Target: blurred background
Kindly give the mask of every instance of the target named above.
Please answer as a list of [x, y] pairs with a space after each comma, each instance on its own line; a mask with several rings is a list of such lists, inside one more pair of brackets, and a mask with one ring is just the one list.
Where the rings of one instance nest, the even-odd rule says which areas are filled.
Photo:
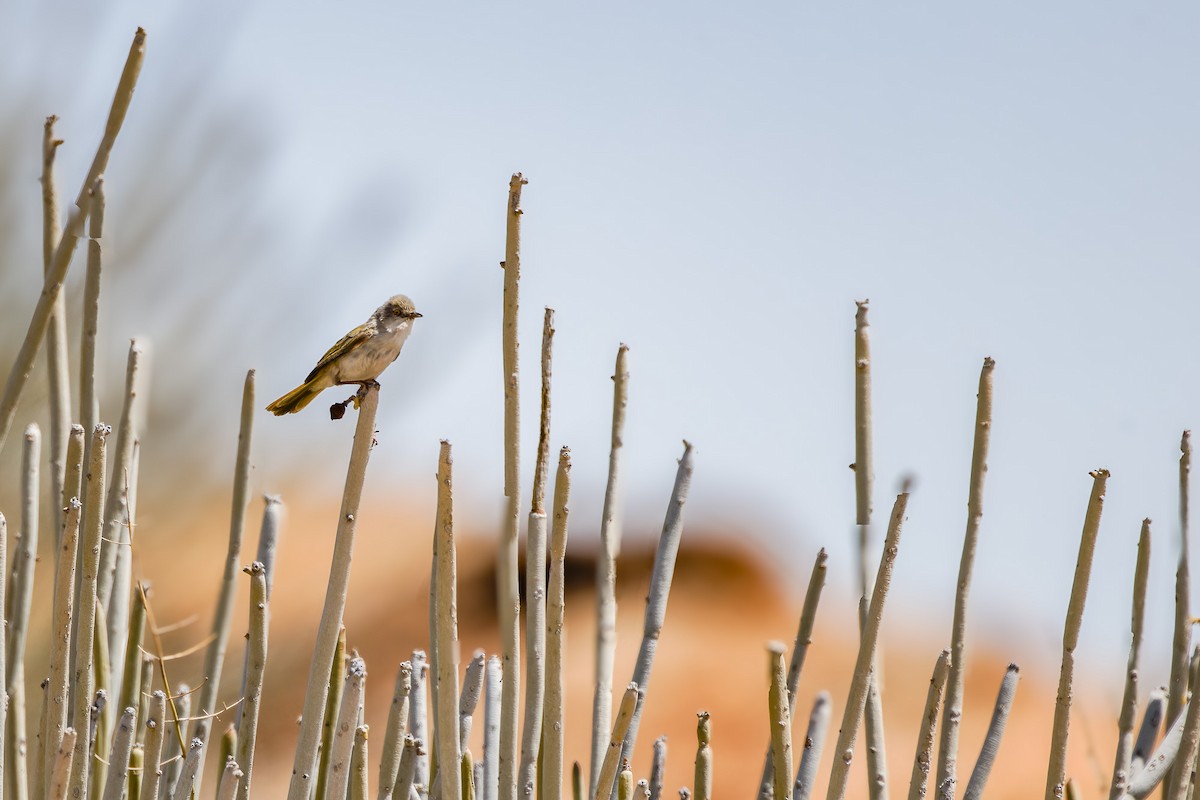
[[[102, 418], [116, 422], [128, 338], [144, 335], [152, 345], [151, 414], [143, 444], [140, 534], [145, 548], [208, 545], [217, 575], [244, 371], [257, 368], [260, 406], [297, 384], [325, 349], [394, 292], [409, 293], [424, 314], [398, 363], [384, 375], [378, 438], [367, 491], [380, 541], [424, 541], [431, 529], [437, 440], [454, 442], [459, 520], [485, 550], [498, 531], [502, 497], [500, 326], [505, 192], [512, 171], [526, 175], [522, 288], [523, 458], [529, 475], [536, 443], [537, 361], [543, 305], [557, 309], [552, 442], [574, 451], [573, 548], [595, 550], [607, 463], [613, 362], [620, 341], [632, 348], [624, 481], [626, 534], [634, 549], [656, 536], [684, 437], [698, 447], [687, 537], [774, 580], [780, 623], [762, 634], [788, 640], [816, 549], [830, 550], [830, 613], [850, 613], [854, 599], [853, 301], [871, 299], [877, 529], [906, 476], [915, 486], [892, 594], [895, 643], [929, 642], [915, 659], [926, 672], [947, 640], [963, 530], [977, 381], [984, 356], [996, 358], [995, 425], [970, 614], [972, 642], [1052, 684], [1092, 468], [1112, 470], [1080, 651], [1099, 717], [1116, 712], [1128, 643], [1128, 606], [1139, 523], [1150, 516], [1155, 536], [1143, 686], [1165, 682], [1178, 536], [1178, 439], [1196, 420], [1196, 331], [1200, 111], [1191, 99], [1200, 65], [1200, 8], [1177, 2], [1150, 7], [1015, 3], [991, 9], [940, 2], [912, 6], [672, 3], [570, 8], [539, 3], [462, 9], [382, 3], [218, 3], [192, 8], [119, 2], [6, 7], [0, 30], [0, 346], [10, 364], [41, 284], [40, 152], [43, 117], [58, 114], [60, 195], [70, 203], [89, 164], [134, 27], [149, 30], [146, 68], [109, 168], [101, 331]], [[253, 489], [305, 500], [289, 526], [325, 543], [332, 535], [352, 424], [327, 419], [328, 395], [304, 415], [256, 419]], [[0, 508], [15, 508], [18, 450], [12, 438], [0, 465]], [[16, 425], [35, 419], [46, 382], [40, 362]], [[82, 281], [81, 258], [67, 290], [75, 305]], [[636, 591], [622, 613], [641, 616]]]

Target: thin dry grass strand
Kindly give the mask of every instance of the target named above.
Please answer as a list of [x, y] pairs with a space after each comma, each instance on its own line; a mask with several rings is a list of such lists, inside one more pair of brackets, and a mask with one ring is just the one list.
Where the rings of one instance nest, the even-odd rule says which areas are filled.
[[520, 602], [518, 582], [518, 554], [520, 467], [519, 365], [518, 354], [519, 286], [521, 260], [521, 191], [527, 182], [520, 173], [514, 173], [510, 180], [506, 214], [506, 235], [503, 288], [502, 348], [503, 355], [505, 472], [504, 494], [508, 501], [497, 566], [498, 610], [503, 673], [499, 752], [499, 800], [516, 800], [518, 744], [518, 710], [520, 694]]
[[241, 768], [241, 776], [236, 793], [237, 798], [245, 800], [249, 797], [254, 761], [268, 647], [269, 613], [266, 568], [261, 562], [256, 561], [244, 570], [250, 577], [251, 582], [246, 670], [243, 680], [244, 691], [240, 708], [242, 712], [237, 731], [237, 761]]
[[358, 512], [369, 455], [374, 438], [379, 389], [376, 384], [367, 388], [362, 399], [352, 447], [330, 570], [330, 576], [308, 680], [300, 729], [287, 800], [307, 800], [312, 788], [313, 770], [316, 765], [322, 715], [327, 693], [327, 682], [345, 607]]
[[560, 451], [554, 489], [553, 516], [549, 549], [549, 575], [547, 593], [545, 695], [543, 729], [544, 740], [541, 773], [543, 792], [542, 800], [561, 800], [563, 788], [564, 748], [564, 691], [565, 683], [563, 667], [565, 643], [565, 558], [568, 536], [571, 457], [569, 448], [563, 447]]
[[659, 540], [649, 586], [642, 639], [631, 682], [639, 687], [637, 702], [621, 752], [622, 759], [631, 760], [655, 655], [664, 623], [668, 600], [683, 529], [683, 513], [694, 469], [694, 449], [690, 442], [683, 441], [684, 451], [678, 463], [677, 472]]
[[620, 467], [628, 394], [628, 347], [622, 343], [618, 349], [613, 377], [614, 386], [609, 460], [600, 534], [601, 542], [597, 560], [596, 595], [597, 618], [595, 655], [596, 659], [592, 722], [589, 782], [589, 793], [594, 795], [611, 722], [612, 685], [616, 647], [616, 560], [619, 554], [621, 541], [620, 495]]
[[1138, 666], [1144, 623], [1146, 593], [1148, 584], [1150, 554], [1151, 550], [1150, 519], [1144, 519], [1140, 530], [1134, 580], [1131, 621], [1131, 643], [1127, 664], [1125, 685], [1118, 723], [1118, 737], [1109, 794], [1110, 800], [1119, 800], [1125, 790], [1132, 772], [1132, 767], [1138, 696]]
[[1096, 540], [1098, 535], [1109, 472], [1103, 468], [1090, 473], [1093, 478], [1093, 486], [1086, 513], [1064, 630], [1061, 667], [1052, 732], [1051, 746], [1045, 794], [1046, 800], [1057, 800], [1062, 797], [1066, 782], [1066, 754], [1074, 673], [1074, 653], [1078, 640], [1086, 599]]
[[816, 697], [810, 714], [801, 755], [793, 787], [793, 800], [808, 800], [812, 793], [832, 714], [832, 701], [828, 692], [822, 690]]
[[935, 664], [927, 694], [916, 751], [913, 762], [908, 796], [909, 800], [922, 800], [926, 797], [928, 780], [933, 771], [932, 754], [939, 713], [942, 705], [951, 656], [950, 649], [942, 650]]
[[0, 453], [11, 429], [18, 404], [49, 325], [50, 317], [61, 291], [74, 250], [84, 231], [84, 224], [91, 207], [90, 189], [105, 170], [114, 144], [127, 112], [144, 58], [146, 33], [140, 27], [135, 35], [111, 105], [104, 133], [76, 201], [76, 209], [69, 215], [66, 227], [58, 242], [26, 334], [7, 380], [3, 394], [0, 398]]
[[940, 727], [936, 785], [941, 796], [953, 796], [956, 790], [959, 731], [963, 710], [963, 699], [966, 658], [966, 615], [970, 586], [983, 511], [983, 498], [992, 425], [994, 359], [987, 357], [983, 362], [979, 378], [968, 496], [968, 516], [959, 567], [951, 635], [951, 655]]
[[859, 650], [836, 747], [827, 800], [841, 800], [844, 796], [858, 728], [865, 706], [872, 665], [886, 598], [898, 549], [908, 497], [908, 493], [900, 493], [895, 501], [874, 586], [866, 623], [862, 630]]
[[792, 742], [791, 719], [784, 662], [785, 646], [782, 642], [772, 642], [767, 645], [769, 674], [768, 708], [772, 745], [773, 779], [773, 797], [782, 800], [791, 800], [793, 758], [792, 753]]

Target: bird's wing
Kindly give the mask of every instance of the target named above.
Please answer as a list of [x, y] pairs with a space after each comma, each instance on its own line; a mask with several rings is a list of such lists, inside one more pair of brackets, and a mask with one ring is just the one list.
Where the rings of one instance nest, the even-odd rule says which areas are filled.
[[345, 335], [326, 352], [306, 378], [306, 382], [311, 381], [322, 370], [369, 338], [371, 334], [371, 326], [369, 321], [357, 327]]

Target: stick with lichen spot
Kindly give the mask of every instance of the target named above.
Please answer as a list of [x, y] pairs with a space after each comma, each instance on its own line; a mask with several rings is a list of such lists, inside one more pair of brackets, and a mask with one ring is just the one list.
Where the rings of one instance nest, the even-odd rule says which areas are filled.
[[317, 776], [314, 797], [318, 800], [322, 800], [326, 795], [326, 788], [329, 778], [329, 767], [332, 754], [332, 744], [335, 733], [337, 720], [342, 700], [348, 663], [346, 656], [346, 632], [343, 625], [339, 631], [330, 673], [327, 682], [327, 695], [323, 712]]
[[98, 580], [98, 603], [106, 612], [111, 675], [123, 674], [127, 654], [126, 645], [130, 620], [130, 591], [132, 571], [131, 551], [133, 524], [132, 500], [134, 475], [133, 464], [135, 444], [138, 436], [137, 421], [142, 414], [144, 380], [141, 374], [144, 347], [136, 339], [131, 341], [127, 361], [124, 402], [117, 434], [113, 468], [105, 510], [106, 529], [105, 540], [102, 544], [101, 565]]
[[378, 800], [386, 800], [390, 797], [398, 775], [407, 728], [412, 682], [412, 661], [404, 661], [399, 665], [392, 700], [386, 725], [378, 779]]
[[1143, 632], [1151, 546], [1150, 531], [1151, 520], [1147, 518], [1143, 522], [1140, 532], [1135, 570], [1131, 620], [1131, 642], [1126, 671], [1126, 678], [1118, 725], [1118, 736], [1109, 795], [1110, 800], [1118, 800], [1124, 792], [1132, 773], [1132, 765], [1135, 742], [1134, 729], [1136, 722], [1138, 695], [1138, 665]]
[[244, 692], [241, 704], [243, 711], [238, 729], [237, 742], [237, 761], [241, 767], [242, 776], [237, 789], [237, 797], [241, 800], [248, 800], [253, 768], [268, 646], [269, 612], [266, 573], [266, 568], [261, 562], [255, 561], [245, 570], [251, 580], [246, 672], [243, 682]]
[[361, 402], [343, 496], [325, 600], [306, 689], [304, 707], [287, 800], [307, 800], [312, 787], [313, 770], [316, 765], [320, 734], [321, 713], [326, 701], [328, 679], [345, 607], [358, 513], [369, 455], [374, 438], [379, 389], [377, 385], [367, 386]]
[[611, 720], [612, 686], [616, 646], [616, 560], [620, 552], [621, 528], [619, 495], [620, 455], [622, 450], [628, 394], [628, 347], [622, 343], [618, 349], [615, 369], [612, 378], [614, 385], [609, 462], [600, 534], [601, 544], [597, 561], [597, 584], [596, 673], [593, 706], [590, 771], [590, 793], [594, 795]]
[[663, 626], [677, 556], [683, 529], [683, 513], [694, 468], [694, 451], [690, 442], [684, 441], [684, 452], [678, 463], [678, 468], [656, 553], [647, 600], [642, 641], [639, 650], [631, 682], [640, 688], [634, 713], [626, 734], [621, 754], [623, 760], [631, 760], [654, 659]]
[[[233, 482], [229, 536], [217, 606], [214, 616], [210, 643], [206, 651], [204, 670], [205, 682], [200, 690], [198, 707], [199, 717], [192, 729], [192, 736], [207, 743], [211, 732], [213, 715], [218, 711], [218, 695], [232, 621], [240, 567], [240, 554], [249, 499], [250, 452], [253, 432], [253, 421], [256, 407], [255, 392], [255, 370], [249, 369], [244, 380], [241, 413]], [[193, 792], [198, 796], [201, 790], [206, 749], [202, 749]]]
[[[65, 295], [60, 291], [52, 304], [46, 335], [49, 412], [49, 455], [51, 498], [59, 498], [63, 493], [66, 451], [71, 421], [69, 364], [65, 304]], [[61, 238], [61, 226], [58, 197], [54, 176], [54, 162], [61, 140], [55, 138], [53, 129], [58, 117], [51, 115], [45, 121], [42, 147], [42, 172], [41, 179], [43, 207], [43, 279], [51, 268], [55, 250]], [[62, 529], [65, 505], [59, 507], [56, 502], [52, 516], [53, 530], [57, 538]]]
[[148, 709], [144, 747], [144, 758], [145, 768], [141, 795], [149, 800], [156, 800], [159, 796], [159, 788], [164, 774], [161, 761], [166, 721], [166, 696], [162, 690], [156, 690], [150, 697], [150, 704]]
[[1045, 796], [1046, 800], [1056, 800], [1062, 796], [1066, 782], [1066, 754], [1074, 673], [1074, 653], [1078, 640], [1086, 599], [1092, 563], [1104, 502], [1108, 471], [1100, 468], [1090, 473], [1094, 481], [1086, 513], [1064, 629], [1061, 666], [1053, 725]]
[[553, 518], [549, 549], [550, 557], [549, 578], [547, 594], [545, 695], [543, 732], [544, 740], [542, 779], [545, 794], [543, 800], [561, 800], [564, 762], [564, 677], [563, 668], [565, 609], [565, 556], [568, 537], [571, 460], [570, 448], [563, 447], [560, 451], [554, 491]]
[[18, 403], [49, 325], [50, 317], [62, 289], [73, 252], [84, 230], [84, 223], [91, 209], [90, 189], [106, 169], [113, 145], [126, 115], [144, 58], [146, 34], [140, 27], [136, 33], [121, 75], [106, 124], [105, 131], [76, 201], [76, 209], [69, 215], [66, 227], [57, 244], [25, 337], [7, 380], [0, 402], [0, 452], [12, 426]]
[[[106, 482], [105, 467], [107, 437], [112, 431], [107, 425], [97, 425], [92, 433], [81, 531], [82, 541], [79, 551], [79, 563], [80, 591], [74, 623], [73, 638], [76, 643], [73, 682], [74, 706], [71, 725], [78, 731], [89, 731], [93, 685], [93, 665], [95, 630], [97, 611], [96, 584], [103, 529], [103, 499]], [[92, 758], [90, 737], [81, 734], [76, 740], [70, 783], [73, 791], [82, 794], [88, 783], [88, 774]]]
[[793, 786], [793, 800], [808, 800], [812, 792], [830, 721], [832, 710], [831, 696], [825, 691], [821, 691], [816, 698], [810, 713], [804, 743]]
[[510, 178], [506, 217], [506, 239], [503, 290], [503, 359], [505, 468], [504, 491], [507, 504], [497, 566], [498, 611], [503, 672], [500, 723], [498, 800], [516, 800], [518, 741], [517, 719], [520, 694], [520, 600], [518, 582], [519, 480], [519, 387], [518, 326], [520, 258], [521, 189], [527, 182], [519, 172]]
[[908, 497], [908, 493], [901, 493], [896, 499], [890, 519], [865, 625], [862, 630], [859, 650], [836, 747], [829, 787], [827, 795], [828, 800], [841, 800], [844, 796], [858, 728], [864, 709], [872, 671], [872, 666], [886, 598], [897, 553]]
[[[789, 702], [789, 719], [794, 720], [796, 708], [795, 698], [801, 673], [812, 638], [812, 633], [821, 595], [825, 582], [828, 555], [825, 549], [821, 547], [815, 560], [802, 608], [797, 633], [790, 660], [787, 677], [787, 695]], [[760, 783], [760, 796], [770, 788], [773, 774], [772, 747], [768, 741]]]
[[600, 779], [592, 800], [606, 800], [615, 790], [615, 782], [621, 760], [622, 745], [634, 714], [641, 692], [637, 684], [630, 682], [625, 691], [614, 721], [609, 743], [601, 766]]
[[434, 694], [441, 699], [433, 705], [439, 717], [435, 731], [439, 780], [442, 798], [453, 800], [461, 796], [460, 771], [455, 768], [461, 757], [457, 713], [458, 679], [457, 571], [453, 511], [453, 464], [450, 442], [443, 440], [440, 445], [437, 479], [437, 500], [435, 538], [437, 596], [435, 609], [438, 674], [434, 678]]
[[713, 781], [713, 752], [711, 746], [711, 721], [709, 712], [702, 711], [697, 714], [697, 750], [694, 767], [694, 788], [696, 800], [711, 800]]
[[923, 800], [927, 795], [928, 780], [933, 770], [932, 753], [939, 713], [942, 705], [946, 680], [951, 656], [950, 649], [943, 649], [939, 655], [932, 674], [924, 708], [910, 780], [908, 796], [909, 800]]
[[964, 795], [965, 800], [981, 800], [986, 783], [998, 752], [1011, 708], [1019, 677], [1019, 667], [1015, 664], [1009, 664], [998, 694], [993, 713], [980, 753], [973, 770]]
[[970, 476], [967, 520], [959, 569], [951, 636], [951, 657], [946, 686], [939, 739], [937, 774], [938, 792], [952, 797], [957, 780], [957, 755], [960, 725], [963, 711], [964, 680], [966, 664], [965, 646], [966, 610], [983, 508], [983, 496], [992, 423], [994, 360], [987, 356], [983, 362], [978, 384], [977, 402]]

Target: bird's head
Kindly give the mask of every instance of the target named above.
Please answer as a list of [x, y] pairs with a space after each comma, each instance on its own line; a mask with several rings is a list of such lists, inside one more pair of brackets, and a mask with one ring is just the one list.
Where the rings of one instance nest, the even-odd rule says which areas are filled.
[[381, 321], [404, 320], [411, 320], [424, 316], [415, 310], [413, 302], [405, 295], [400, 294], [392, 297], [376, 310], [376, 317]]

